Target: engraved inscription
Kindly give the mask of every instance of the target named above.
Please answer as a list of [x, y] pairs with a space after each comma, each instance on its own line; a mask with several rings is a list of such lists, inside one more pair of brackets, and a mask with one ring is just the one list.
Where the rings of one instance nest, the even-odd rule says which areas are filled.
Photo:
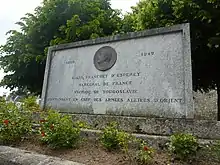
[[141, 52], [141, 56], [154, 56], [155, 54], [155, 52]]
[[76, 62], [72, 60], [73, 61], [66, 61], [65, 64], [74, 64]]
[[[72, 98], [49, 98], [46, 100], [51, 101], [74, 102], [109, 102], [120, 103], [124, 102], [131, 103], [156, 103], [161, 104], [159, 103], [167, 104], [180, 103], [184, 103], [184, 100], [181, 98], [148, 98], [130, 97], [126, 99], [124, 98], [120, 98], [120, 94], [129, 94], [127, 95], [137, 94], [140, 92], [138, 89], [134, 89], [132, 85], [133, 81], [131, 80], [125, 80], [128, 78], [133, 78], [131, 79], [137, 78], [141, 76], [141, 72], [118, 72], [120, 73], [109, 74], [87, 75], [80, 75], [72, 77], [72, 80], [78, 82], [78, 87], [83, 89], [74, 90], [74, 94], [77, 96], [80, 95], [80, 96], [84, 95], [86, 97]], [[108, 53], [109, 47], [102, 47], [98, 52], [96, 57], [94, 57], [94, 62], [98, 67], [102, 66], [102, 67], [107, 69], [110, 65], [109, 63], [113, 57], [110, 50]], [[105, 96], [112, 95], [116, 97], [109, 97], [103, 98], [97, 97], [93, 98], [89, 96], [95, 95], [103, 94]], [[156, 53], [152, 52], [142, 52], [140, 56], [152, 56]], [[95, 88], [97, 87], [100, 89], [94, 90], [86, 90], [83, 88]], [[66, 64], [70, 64], [74, 63], [74, 61], [67, 61]], [[96, 80], [103, 80], [101, 83]], [[110, 89], [109, 87], [115, 87]], [[115, 81], [109, 81], [114, 80]]]
[[[113, 98], [107, 98], [103, 101], [106, 102], [121, 102], [138, 103], [165, 103], [169, 104], [176, 103], [183, 103], [183, 99], [177, 98], [146, 98], [129, 98], [125, 100], [124, 98], [115, 98], [111, 97]], [[92, 99], [87, 97], [83, 97], [81, 98], [48, 98], [47, 101], [54, 101], [71, 102], [79, 102], [77, 101], [87, 102], [92, 101]], [[101, 102], [104, 100], [101, 98], [94, 98], [93, 101], [96, 102]]]
[[[181, 98], [148, 98], [130, 97], [126, 99], [124, 98], [120, 98], [121, 93], [122, 94], [126, 94], [130, 95], [134, 94], [138, 94], [140, 92], [136, 89], [133, 89], [132, 82], [134, 81], [130, 80], [128, 81], [124, 81], [123, 82], [123, 78], [127, 78], [131, 77], [133, 78], [141, 76], [141, 72], [126, 72], [122, 73], [109, 74], [93, 75], [81, 75], [74, 77], [72, 77], [72, 79], [78, 82], [78, 88], [83, 87], [81, 88], [90, 87], [103, 87], [97, 90], [74, 90], [74, 94], [77, 96], [78, 95], [85, 95], [85, 97], [77, 98], [48, 98], [48, 101], [52, 101], [73, 102], [104, 102], [113, 103], [111, 102], [118, 103], [126, 102], [129, 103], [156, 103], [161, 104], [159, 103], [168, 104], [178, 103], [182, 103], [185, 101]], [[92, 94], [96, 94], [97, 96], [100, 94], [104, 94], [104, 96], [112, 95], [116, 97], [113, 97], [102, 98], [98, 97], [93, 98], [90, 97]], [[115, 78], [119, 80], [117, 81], [104, 81], [107, 80], [115, 79]], [[94, 82], [97, 81], [98, 80], [104, 80], [102, 83]], [[116, 87], [119, 89], [108, 89], [110, 87]], [[88, 80], [92, 80], [93, 82], [87, 82]], [[102, 89], [105, 87], [106, 89]]]

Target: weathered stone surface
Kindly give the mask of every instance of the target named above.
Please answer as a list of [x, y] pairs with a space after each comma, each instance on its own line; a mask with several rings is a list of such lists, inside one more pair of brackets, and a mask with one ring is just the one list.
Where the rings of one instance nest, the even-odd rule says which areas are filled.
[[5, 146], [0, 146], [0, 165], [84, 165], [82, 164], [70, 161], [59, 159], [61, 158], [46, 156], [47, 155], [42, 155], [19, 149]]
[[[63, 112], [91, 114], [103, 114], [125, 116], [139, 116], [177, 118], [194, 118], [192, 90], [191, 61], [189, 24], [183, 24], [167, 28], [152, 29], [152, 30], [134, 33], [130, 33], [122, 36], [116, 36], [85, 41], [63, 45], [54, 46], [49, 49], [43, 90], [42, 95], [42, 107], [50, 106]], [[95, 54], [101, 48], [107, 46], [112, 48], [116, 51], [117, 55], [111, 53], [101, 52], [100, 58], [94, 58]], [[97, 70], [97, 66], [101, 67]], [[94, 59], [96, 64], [94, 66]]]
[[181, 119], [158, 118], [133, 117], [114, 116], [104, 115], [94, 115], [78, 114], [74, 114], [72, 115], [73, 121], [82, 121], [86, 122], [90, 125], [96, 129], [102, 129], [109, 123], [114, 121], [118, 123], [119, 123], [120, 128], [126, 131], [134, 133], [138, 133], [150, 135], [165, 136], [169, 136], [175, 133], [181, 132], [190, 133], [198, 137], [198, 138], [207, 139], [220, 139], [220, 122], [218, 121], [203, 120]]
[[217, 92], [216, 90], [212, 90], [212, 91], [206, 93], [202, 93], [198, 91], [199, 92], [194, 92], [194, 99], [195, 115], [195, 119], [200, 120], [217, 120], [217, 114], [218, 110], [217, 105]]

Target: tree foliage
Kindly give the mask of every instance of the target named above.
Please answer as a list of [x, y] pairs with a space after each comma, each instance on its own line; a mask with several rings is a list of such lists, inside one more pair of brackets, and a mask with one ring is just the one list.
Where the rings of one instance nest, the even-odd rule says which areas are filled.
[[191, 27], [192, 56], [193, 70], [193, 85], [195, 90], [202, 90], [207, 91], [216, 87], [220, 82], [220, 77], [218, 76], [218, 72], [220, 68], [218, 64], [219, 60], [218, 56], [220, 51], [220, 10], [220, 0], [202, 0], [198, 1], [192, 0], [141, 0], [136, 7], [133, 7], [133, 13], [127, 16], [131, 20], [131, 24], [134, 25], [133, 29], [137, 31], [152, 28], [167, 26], [189, 22]]
[[44, 0], [42, 6], [36, 8], [34, 14], [27, 13], [25, 17], [21, 18], [21, 21], [16, 23], [20, 26], [21, 31], [12, 30], [8, 32], [9, 36], [5, 45], [1, 46], [1, 51], [0, 64], [1, 66], [7, 74], [0, 84], [11, 89], [17, 88], [39, 94], [41, 91], [43, 82], [45, 65], [46, 61], [47, 48], [52, 45], [77, 41], [106, 36], [111, 35], [119, 30], [121, 21], [120, 12], [111, 8], [110, 5], [109, 0]]

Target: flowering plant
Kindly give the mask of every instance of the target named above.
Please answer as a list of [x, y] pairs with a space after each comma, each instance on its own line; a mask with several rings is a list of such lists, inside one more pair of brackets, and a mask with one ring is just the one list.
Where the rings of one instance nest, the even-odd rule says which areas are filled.
[[18, 109], [18, 107], [13, 103], [6, 103], [6, 101], [1, 99], [0, 104], [0, 142], [3, 143], [8, 143], [13, 142], [19, 140], [24, 136], [31, 133], [32, 128], [31, 119], [31, 114], [29, 111], [22, 109]]
[[150, 163], [153, 158], [153, 153], [154, 153], [153, 149], [148, 146], [147, 145], [144, 141], [142, 143], [141, 141], [139, 152], [138, 150], [137, 157], [136, 156], [138, 163], [143, 165], [148, 164]]
[[76, 146], [80, 140], [80, 128], [73, 124], [71, 117], [67, 115], [62, 115], [59, 113], [55, 111], [49, 110], [47, 114], [44, 115], [43, 119], [42, 119], [39, 121], [40, 125], [40, 129], [39, 131], [41, 138], [40, 138], [42, 142], [48, 145], [53, 148], [69, 148], [76, 147]]
[[24, 109], [26, 109], [32, 112], [37, 112], [41, 111], [40, 105], [38, 104], [37, 104], [36, 100], [37, 98], [33, 96], [30, 96], [22, 100], [22, 104], [21, 108]]

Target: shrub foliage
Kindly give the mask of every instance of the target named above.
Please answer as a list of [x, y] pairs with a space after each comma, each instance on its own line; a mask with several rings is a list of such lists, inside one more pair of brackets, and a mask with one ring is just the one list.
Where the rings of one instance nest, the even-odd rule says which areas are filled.
[[21, 139], [21, 138], [30, 134], [32, 129], [31, 111], [28, 110], [30, 109], [24, 108], [18, 108], [15, 104], [10, 102], [8, 104], [5, 100], [1, 100], [0, 103], [0, 142], [3, 143], [8, 143], [17, 141]]
[[193, 156], [195, 156], [199, 148], [199, 146], [197, 138], [190, 134], [179, 133], [179, 134], [172, 135], [170, 139], [169, 150], [169, 151], [177, 157], [183, 160], [186, 160], [192, 157]]
[[80, 140], [80, 128], [75, 124], [73, 122], [70, 116], [66, 115], [63, 115], [55, 111], [51, 110], [49, 110], [47, 114], [40, 120], [40, 130], [39, 132], [41, 136], [41, 141], [46, 144], [53, 148], [71, 148], [76, 147]]

